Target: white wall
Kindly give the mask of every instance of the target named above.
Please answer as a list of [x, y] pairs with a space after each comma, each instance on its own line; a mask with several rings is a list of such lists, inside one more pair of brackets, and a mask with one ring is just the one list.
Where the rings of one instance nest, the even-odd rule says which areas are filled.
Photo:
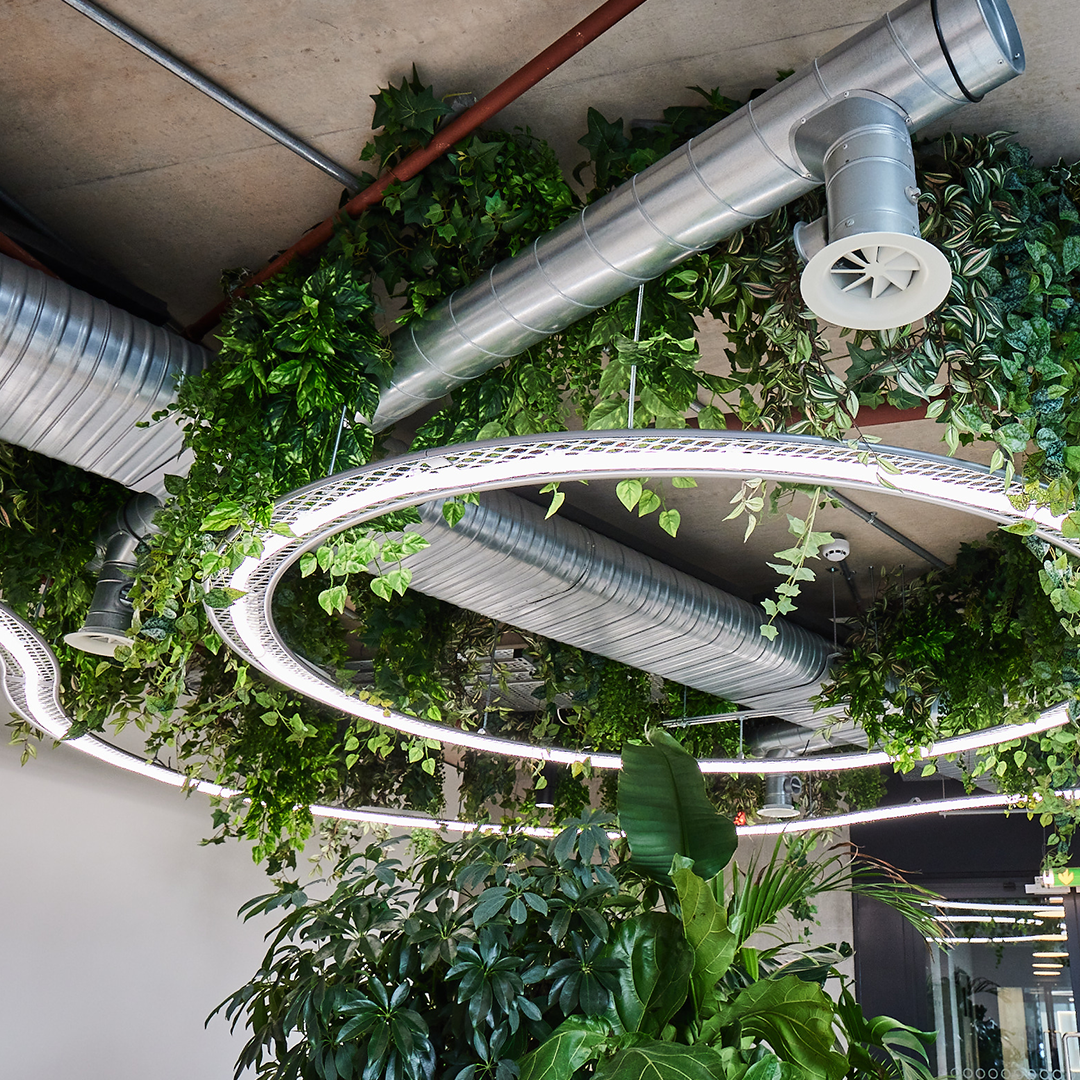
[[203, 1022], [211, 1009], [255, 972], [263, 952], [262, 935], [273, 924], [270, 918], [244, 924], [235, 917], [236, 909], [249, 898], [272, 890], [267, 877], [251, 862], [249, 849], [237, 843], [201, 848], [197, 842], [211, 831], [208, 801], [105, 766], [67, 748], [45, 745], [37, 758], [20, 769], [17, 750], [0, 744], [0, 1075], [7, 1080], [129, 1080], [229, 1080], [242, 1042], [219, 1017], [204, 1031]]

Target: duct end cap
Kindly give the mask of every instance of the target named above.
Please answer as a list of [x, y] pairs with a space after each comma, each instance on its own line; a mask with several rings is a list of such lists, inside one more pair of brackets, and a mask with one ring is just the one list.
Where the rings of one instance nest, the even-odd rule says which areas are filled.
[[952, 279], [948, 260], [940, 250], [920, 237], [891, 232], [864, 232], [844, 237], [824, 246], [810, 259], [801, 276], [801, 291], [806, 304], [816, 316], [836, 325], [853, 329], [880, 330], [903, 326], [923, 318], [939, 306], [948, 294]]
[[101, 629], [84, 629], [64, 635], [64, 642], [72, 647], [91, 654], [105, 657], [114, 658], [117, 649], [121, 646], [131, 646], [131, 639], [124, 634]]

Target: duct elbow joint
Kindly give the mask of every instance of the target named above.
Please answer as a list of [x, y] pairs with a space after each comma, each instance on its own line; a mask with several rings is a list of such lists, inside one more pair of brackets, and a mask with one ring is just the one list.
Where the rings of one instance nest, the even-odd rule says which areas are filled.
[[800, 282], [804, 299], [813, 312], [829, 322], [858, 329], [883, 329], [910, 323], [928, 314], [944, 300], [951, 284], [951, 270], [944, 254], [921, 238], [918, 213], [918, 190], [907, 116], [895, 102], [870, 91], [850, 91], [800, 120], [792, 136], [796, 157], [826, 186], [826, 220], [802, 226], [796, 232], [796, 245], [808, 261]]

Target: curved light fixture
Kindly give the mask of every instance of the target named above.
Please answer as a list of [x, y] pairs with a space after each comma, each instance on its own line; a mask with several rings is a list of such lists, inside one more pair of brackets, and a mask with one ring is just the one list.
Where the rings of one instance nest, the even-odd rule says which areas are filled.
[[[399, 457], [331, 477], [287, 495], [277, 504], [270, 523], [259, 532], [263, 553], [216, 577], [207, 585], [235, 589], [243, 595], [225, 610], [208, 609], [209, 618], [224, 642], [274, 680], [332, 708], [405, 733], [450, 745], [513, 757], [569, 764], [583, 761], [604, 769], [620, 768], [620, 756], [537, 746], [433, 723], [365, 701], [330, 680], [325, 672], [304, 660], [283, 641], [274, 624], [271, 609], [275, 587], [292, 563], [340, 532], [385, 513], [454, 494], [565, 480], [642, 476], [753, 477], [883, 491], [882, 475], [887, 473], [889, 492], [1008, 524], [1025, 518], [1010, 503], [1003, 476], [978, 465], [902, 448], [836, 442], [803, 436], [723, 432], [611, 431], [599, 433], [563, 433], [460, 445]], [[921, 751], [923, 757], [935, 757], [1020, 738], [1068, 722], [1064, 705], [1027, 724], [987, 730], [945, 740]], [[889, 755], [879, 752], [800, 758], [798, 772], [842, 771], [889, 763]], [[700, 762], [703, 773], [766, 774], [791, 772], [791, 760], [706, 759]], [[1080, 555], [1080, 547], [1060, 534], [1060, 518], [1043, 509], [1034, 512], [1038, 535], [1060, 548]]]
[[[4, 605], [0, 603], [0, 681], [19, 715], [44, 733], [60, 741], [71, 727], [71, 722], [58, 699], [59, 667], [55, 655], [41, 636]], [[776, 824], [737, 826], [737, 833], [746, 836], [770, 835], [832, 829], [851, 825], [953, 812], [963, 810], [1002, 810], [1023, 805], [1022, 796], [986, 795], [920, 802]], [[173, 787], [198, 791], [212, 797], [236, 798], [240, 791], [186, 775], [119, 749], [90, 733], [64, 743], [105, 763]], [[315, 804], [309, 809], [317, 817], [407, 829], [422, 829], [464, 834], [475, 832], [502, 832], [506, 828], [498, 824], [434, 818], [387, 809], [371, 808], [350, 809]], [[515, 830], [542, 839], [550, 839], [559, 832], [555, 827], [523, 827]], [[1061, 792], [1068, 798], [1080, 798], [1080, 791]], [[622, 834], [612, 832], [612, 839]]]

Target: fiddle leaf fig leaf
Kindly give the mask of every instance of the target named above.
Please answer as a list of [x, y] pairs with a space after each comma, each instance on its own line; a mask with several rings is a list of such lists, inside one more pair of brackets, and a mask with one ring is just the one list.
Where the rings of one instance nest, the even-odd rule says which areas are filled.
[[728, 1075], [722, 1054], [712, 1047], [701, 1045], [688, 1046], [652, 1040], [622, 1050], [598, 1066], [594, 1075], [596, 1080], [671, 1080], [723, 1080]]
[[833, 1025], [835, 1005], [818, 984], [790, 975], [779, 978], [761, 980], [744, 989], [729, 1006], [722, 1009], [716, 1021], [721, 1025], [739, 1022], [743, 1034], [764, 1041], [782, 1058], [797, 1066], [802, 1076], [824, 1080], [841, 1080], [847, 1071], [847, 1059], [833, 1049], [834, 1040]]
[[606, 1021], [600, 1018], [573, 1016], [566, 1020], [538, 1047], [521, 1060], [519, 1080], [569, 1080], [575, 1072], [594, 1058], [608, 1040], [610, 1030]]

